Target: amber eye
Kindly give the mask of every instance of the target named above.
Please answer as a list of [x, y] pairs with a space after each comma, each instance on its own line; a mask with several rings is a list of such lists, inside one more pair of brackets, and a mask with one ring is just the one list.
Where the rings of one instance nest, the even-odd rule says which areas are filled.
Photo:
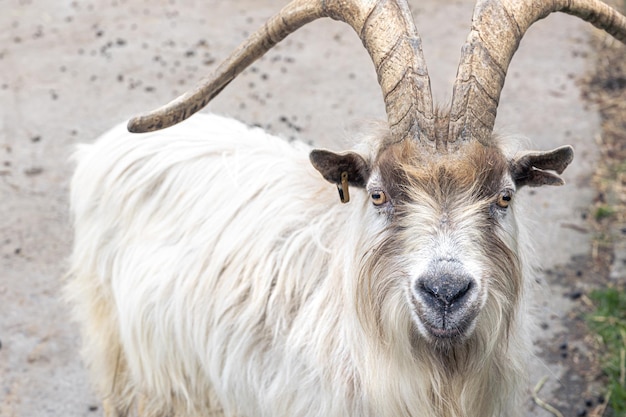
[[382, 191], [378, 190], [374, 191], [372, 191], [370, 195], [371, 197], [372, 202], [375, 206], [379, 206], [384, 204], [387, 200], [386, 194]]
[[505, 190], [500, 193], [500, 194], [496, 203], [498, 207], [499, 207], [503, 209], [509, 208], [508, 207], [512, 199], [512, 191], [510, 190]]

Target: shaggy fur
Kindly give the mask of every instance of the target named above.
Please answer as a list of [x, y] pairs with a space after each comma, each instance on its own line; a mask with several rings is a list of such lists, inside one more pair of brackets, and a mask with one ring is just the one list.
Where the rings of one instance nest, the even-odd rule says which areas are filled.
[[[198, 115], [182, 124], [158, 133], [131, 135], [120, 125], [76, 153], [78, 165], [72, 184], [71, 202], [76, 234], [67, 291], [83, 331], [83, 356], [111, 416], [126, 416], [139, 400], [145, 416], [187, 416], [340, 417], [490, 417], [519, 415], [521, 395], [525, 388], [524, 368], [529, 357], [528, 268], [522, 243], [526, 240], [513, 202], [505, 213], [493, 205], [504, 186], [514, 188], [506, 159], [499, 149], [470, 145], [464, 152], [446, 155], [434, 161], [424, 161], [408, 141], [379, 151], [374, 140], [365, 141], [362, 157], [373, 166], [367, 189], [384, 189], [391, 205], [373, 207], [366, 189], [351, 189], [352, 202], [341, 206], [336, 192], [308, 162], [309, 148], [300, 144], [289, 144], [262, 131], [213, 115]], [[434, 258], [452, 253], [476, 279], [482, 305], [472, 331], [459, 341], [437, 340], [425, 334], [411, 297], [414, 281]]]

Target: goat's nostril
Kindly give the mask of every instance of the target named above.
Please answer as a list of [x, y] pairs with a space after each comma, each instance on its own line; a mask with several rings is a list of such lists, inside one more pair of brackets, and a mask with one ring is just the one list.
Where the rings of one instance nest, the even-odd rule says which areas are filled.
[[466, 294], [468, 293], [472, 286], [473, 286], [472, 281], [466, 281], [468, 282], [463, 285], [462, 283], [459, 287], [459, 289], [457, 292], [453, 297], [451, 301], [453, 301], [457, 300], [461, 298]]
[[423, 281], [419, 281], [421, 282], [418, 282], [417, 287], [418, 291], [422, 292], [429, 296], [437, 298], [438, 296], [438, 287], [430, 285], [430, 284]]
[[443, 276], [445, 277], [432, 278], [432, 277], [419, 281], [417, 285], [417, 290], [423, 294], [427, 299], [434, 299], [440, 304], [448, 306], [457, 301], [459, 301], [470, 291], [473, 286], [472, 280], [465, 277], [455, 277]]

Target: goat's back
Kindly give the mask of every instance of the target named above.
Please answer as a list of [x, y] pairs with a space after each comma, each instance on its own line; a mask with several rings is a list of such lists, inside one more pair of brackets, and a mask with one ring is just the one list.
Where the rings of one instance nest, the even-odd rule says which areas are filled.
[[[303, 304], [320, 306], [333, 290], [318, 291], [327, 266], [333, 238], [324, 231], [341, 221], [328, 207], [338, 207], [336, 193], [308, 163], [308, 149], [302, 144], [293, 145], [235, 121], [212, 115], [203, 115], [161, 132], [137, 135], [128, 133], [123, 125], [117, 126], [90, 145], [83, 145], [76, 154], [78, 165], [72, 184], [71, 204], [75, 224], [76, 238], [67, 293], [83, 326], [84, 356], [103, 394], [116, 392], [123, 410], [141, 393], [157, 398], [151, 408], [165, 410], [181, 403], [201, 411], [212, 408], [205, 398], [215, 388], [221, 398], [236, 394], [235, 404], [257, 404], [285, 394], [291, 375], [281, 375], [279, 369], [298, 374], [298, 365], [280, 366], [299, 353], [286, 351], [294, 344], [280, 338], [294, 337], [294, 323]], [[303, 345], [322, 323], [308, 319], [310, 329], [300, 324]], [[316, 375], [308, 375], [313, 395]], [[212, 387], [211, 381], [220, 381], [220, 387]]]

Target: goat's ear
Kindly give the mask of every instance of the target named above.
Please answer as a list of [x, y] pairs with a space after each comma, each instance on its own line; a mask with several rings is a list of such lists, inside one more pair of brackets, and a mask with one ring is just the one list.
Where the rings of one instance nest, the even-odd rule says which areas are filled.
[[[525, 186], [536, 187], [546, 185], [563, 185], [564, 183], [561, 177], [555, 174], [561, 174], [573, 159], [574, 152], [572, 147], [568, 145], [550, 151], [542, 152], [527, 152], [516, 158], [511, 161], [511, 174], [518, 188]], [[554, 173], [548, 171], [554, 171]]]
[[354, 152], [350, 152], [339, 154], [325, 150], [317, 149], [310, 152], [310, 160], [314, 168], [319, 171], [326, 180], [334, 184], [342, 184], [342, 174], [346, 173], [348, 183], [353, 186], [362, 188], [366, 186], [370, 173], [369, 165], [363, 157]]

